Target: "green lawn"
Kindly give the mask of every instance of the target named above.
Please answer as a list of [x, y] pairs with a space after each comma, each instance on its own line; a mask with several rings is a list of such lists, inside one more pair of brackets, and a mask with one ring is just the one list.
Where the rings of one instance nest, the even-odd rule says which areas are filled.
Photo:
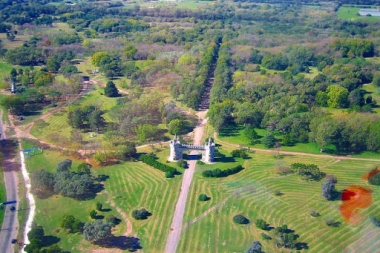
[[8, 76], [9, 78], [10, 74], [11, 70], [12, 70], [13, 66], [5, 62], [1, 61], [0, 62], [0, 88], [3, 89], [9, 89], [9, 83], [5, 82], [4, 79], [4, 78]]
[[[286, 156], [281, 160], [276, 160], [273, 155], [257, 152], [252, 154], [252, 158], [244, 163], [245, 170], [226, 178], [205, 178], [201, 176], [201, 169], [197, 170], [192, 184], [184, 221], [184, 228], [178, 250], [180, 252], [244, 252], [254, 240], [261, 240], [264, 252], [280, 252], [273, 241], [265, 241], [261, 239], [262, 230], [258, 229], [254, 224], [255, 219], [262, 218], [272, 226], [278, 226], [286, 224], [300, 236], [297, 242], [306, 242], [309, 248], [308, 252], [343, 252], [349, 249], [358, 250], [362, 252], [375, 252], [380, 246], [380, 233], [375, 233], [374, 226], [368, 221], [368, 216], [378, 214], [380, 210], [380, 187], [369, 187], [361, 176], [374, 167], [374, 163], [365, 163], [358, 161], [344, 161], [338, 162], [333, 160], [307, 157]], [[321, 198], [320, 182], [310, 182], [302, 181], [297, 175], [279, 176], [273, 171], [276, 164], [290, 164], [295, 162], [310, 163], [318, 164], [323, 172], [336, 175], [338, 179], [337, 189], [341, 190], [350, 185], [358, 185], [368, 187], [373, 190], [373, 205], [360, 213], [366, 218], [359, 226], [350, 225], [344, 221], [339, 212], [340, 201], [329, 202]], [[232, 222], [232, 217], [240, 212], [252, 221], [247, 225], [237, 225]], [[343, 224], [338, 228], [333, 228], [326, 226], [324, 220], [328, 216]], [[212, 198], [206, 202], [198, 202], [198, 196], [202, 193], [206, 194]], [[322, 215], [315, 219], [309, 215], [309, 209], [314, 209]], [[278, 197], [274, 195], [275, 190], [279, 190], [284, 194]], [[361, 242], [366, 234], [366, 243]], [[290, 252], [286, 250], [282, 252]]]
[[[357, 15], [360, 9], [360, 8], [355, 7], [341, 6], [337, 12], [338, 18], [345, 20], [369, 20], [373, 21], [376, 20], [380, 20], [380, 17], [376, 17], [372, 16], [371, 17], [363, 16], [359, 16]], [[370, 6], [366, 7], [368, 8], [372, 7]]]
[[[172, 217], [175, 204], [178, 197], [180, 185], [182, 177], [177, 175], [174, 179], [166, 179], [163, 172], [154, 169], [140, 162], [127, 162], [111, 166], [103, 167], [93, 167], [92, 171], [94, 175], [103, 174], [108, 175], [109, 179], [104, 182], [104, 190], [99, 193], [95, 199], [84, 201], [78, 201], [57, 195], [44, 199], [36, 199], [37, 212], [35, 220], [37, 224], [41, 225], [45, 228], [46, 234], [56, 236], [62, 239], [59, 244], [64, 250], [68, 250], [73, 253], [78, 252], [87, 252], [100, 248], [83, 240], [83, 236], [79, 234], [69, 234], [58, 227], [64, 214], [70, 214], [84, 222], [90, 221], [89, 212], [95, 208], [95, 202], [102, 202], [105, 209], [110, 209], [110, 211], [98, 213], [101, 215], [107, 216], [111, 214], [121, 218], [121, 214], [116, 210], [116, 206], [132, 222], [133, 230], [131, 234], [138, 237], [144, 252], [163, 252]], [[54, 172], [56, 164], [67, 157], [63, 156], [58, 152], [48, 150], [44, 150], [43, 154], [34, 156], [26, 160], [28, 169], [30, 172], [42, 169]], [[138, 208], [145, 208], [153, 214], [146, 220], [140, 221], [134, 220], [131, 216], [131, 212]], [[112, 233], [118, 236], [123, 235], [126, 230], [126, 224], [123, 220], [115, 229]], [[75, 168], [81, 161], [74, 159], [73, 168]], [[167, 149], [158, 154], [164, 159]], [[28, 148], [33, 145], [24, 142], [24, 148]]]

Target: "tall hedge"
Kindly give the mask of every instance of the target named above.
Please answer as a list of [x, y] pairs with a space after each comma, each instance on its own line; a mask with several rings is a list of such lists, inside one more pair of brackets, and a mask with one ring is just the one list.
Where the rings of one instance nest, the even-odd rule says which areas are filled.
[[[141, 155], [140, 157], [140, 161], [144, 162], [144, 163], [157, 169], [161, 171], [165, 172], [166, 177], [173, 177], [177, 172], [178, 171], [174, 168], [160, 162], [156, 160], [152, 157], [148, 155]], [[171, 176], [168, 176], [169, 175]]]
[[239, 172], [244, 169], [241, 165], [238, 165], [238, 166], [225, 170], [221, 171], [223, 170], [218, 169], [203, 171], [202, 174], [205, 177], [227, 177], [227, 176], [235, 174]]

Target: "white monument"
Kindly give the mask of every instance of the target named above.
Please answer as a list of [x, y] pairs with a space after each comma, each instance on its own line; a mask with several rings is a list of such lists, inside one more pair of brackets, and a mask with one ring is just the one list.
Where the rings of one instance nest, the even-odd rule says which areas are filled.
[[206, 163], [210, 163], [214, 162], [215, 143], [213, 142], [211, 138], [210, 137], [204, 146], [200, 145], [195, 145], [181, 144], [180, 140], [175, 135], [173, 139], [173, 140], [170, 141], [170, 152], [169, 161], [175, 161], [181, 159], [182, 159], [183, 152], [189, 150], [193, 150], [200, 151], [202, 154], [202, 161]]

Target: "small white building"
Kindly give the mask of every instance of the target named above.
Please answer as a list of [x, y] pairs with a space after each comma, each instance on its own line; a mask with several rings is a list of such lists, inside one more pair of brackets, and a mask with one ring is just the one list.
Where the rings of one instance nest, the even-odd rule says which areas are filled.
[[375, 9], [370, 8], [366, 9], [360, 9], [359, 11], [359, 15], [362, 16], [380, 16], [380, 9]]

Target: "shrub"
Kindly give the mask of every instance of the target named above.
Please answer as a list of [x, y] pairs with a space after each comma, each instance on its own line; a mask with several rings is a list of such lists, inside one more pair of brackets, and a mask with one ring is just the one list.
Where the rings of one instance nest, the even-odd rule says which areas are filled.
[[199, 160], [195, 163], [198, 165], [204, 165], [205, 163], [203, 161]]
[[282, 196], [283, 194], [280, 190], [276, 190], [274, 194], [276, 195], [274, 196]]
[[233, 150], [231, 153], [231, 154], [233, 157], [237, 157], [245, 159], [248, 158], [248, 154], [247, 154], [246, 150], [240, 149], [236, 149], [238, 150]]
[[[170, 175], [172, 178], [177, 172], [177, 170], [176, 169], [165, 164], [161, 163], [156, 160], [151, 156], [147, 155], [141, 155], [139, 160], [153, 167], [166, 173], [169, 172], [168, 174], [165, 174], [167, 178]], [[169, 174], [170, 173], [172, 174]]]
[[311, 216], [316, 217], [320, 216], [320, 214], [314, 210], [310, 210], [309, 212]]
[[377, 227], [380, 227], [380, 219], [376, 217], [372, 216], [371, 215], [370, 219], [373, 224]]
[[324, 176], [324, 173], [320, 172], [319, 168], [318, 166], [313, 164], [294, 163], [292, 164], [291, 165], [291, 169], [295, 171], [300, 175], [303, 180], [312, 180], [317, 181], [321, 180]]
[[325, 221], [326, 225], [333, 227], [338, 227], [342, 224], [339, 222], [335, 221], [331, 218], [326, 218]]
[[168, 178], [173, 178], [174, 177], [174, 173], [170, 171], [166, 171], [165, 173], [165, 177]]
[[151, 213], [144, 208], [139, 210], [134, 210], [132, 213], [133, 218], [135, 218], [136, 220], [140, 220], [147, 219], [150, 215], [151, 217]]
[[208, 201], [210, 198], [205, 194], [200, 194], [198, 198], [199, 201]]
[[[380, 185], [380, 171], [376, 169], [372, 171], [370, 173], [369, 179], [368, 177], [368, 182], [373, 185]], [[371, 175], [372, 172], [375, 175]]]
[[237, 215], [236, 214], [233, 218], [233, 221], [238, 224], [248, 224], [250, 222], [249, 219], [244, 216], [240, 214]]
[[96, 210], [101, 211], [102, 211], [102, 207], [103, 207], [101, 203], [97, 202], [96, 205]]
[[267, 230], [269, 225], [267, 224], [265, 220], [261, 219], [257, 219], [255, 223], [255, 225], [259, 228], [263, 230]]
[[264, 233], [261, 233], [261, 236], [263, 240], [270, 240], [273, 238], [268, 235]]
[[202, 174], [205, 177], [227, 177], [227, 176], [235, 174], [239, 172], [244, 169], [241, 165], [239, 165], [237, 166], [223, 171], [219, 169], [218, 169], [203, 171]]
[[182, 167], [183, 168], [188, 168], [188, 164], [185, 160], [181, 159], [177, 161], [178, 166]]
[[121, 220], [113, 215], [109, 215], [111, 216], [106, 217], [106, 221], [107, 223], [111, 223], [115, 226], [119, 224], [121, 221]]
[[94, 210], [90, 211], [90, 217], [93, 219], [95, 219], [97, 214], [98, 213]]

